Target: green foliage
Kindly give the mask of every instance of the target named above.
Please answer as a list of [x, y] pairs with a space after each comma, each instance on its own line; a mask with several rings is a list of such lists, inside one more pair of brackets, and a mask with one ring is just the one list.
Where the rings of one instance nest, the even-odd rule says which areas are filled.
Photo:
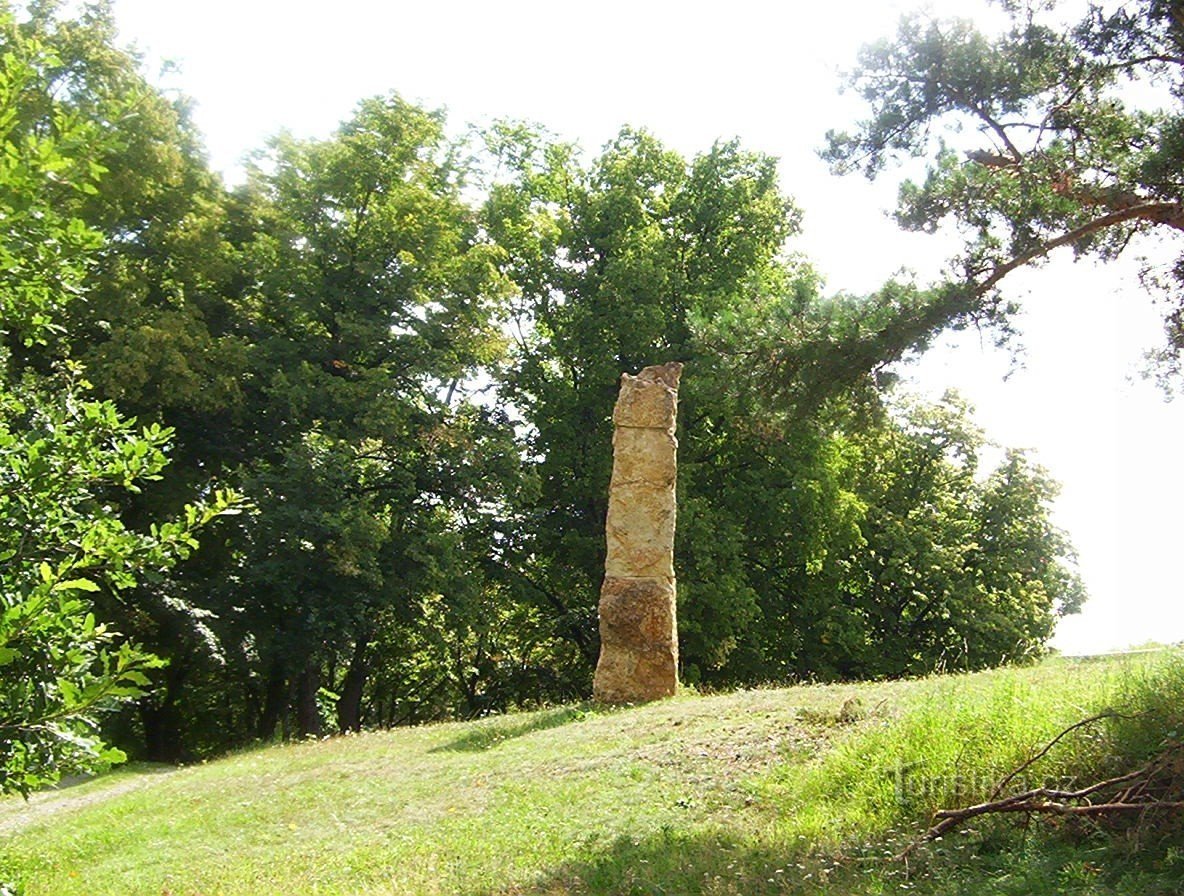
[[[490, 136], [502, 164], [485, 210], [490, 233], [506, 246], [507, 273], [519, 286], [519, 342], [505, 395], [524, 415], [541, 485], [519, 548], [542, 597], [571, 622], [570, 637], [594, 660], [590, 621], [603, 566], [602, 528], [611, 458], [611, 409], [620, 372], [673, 358], [687, 363], [681, 398], [679, 518], [675, 555], [680, 589], [680, 651], [687, 680], [717, 684], [808, 676], [828, 678], [921, 673], [939, 667], [979, 668], [1040, 652], [1058, 614], [1075, 611], [1081, 600], [1069, 546], [1046, 517], [1053, 490], [1043, 473], [1017, 457], [987, 485], [979, 484], [978, 436], [960, 404], [902, 410], [885, 393], [887, 363], [923, 346], [965, 294], [891, 283], [872, 297], [821, 297], [819, 277], [801, 260], [781, 256], [781, 245], [796, 221], [766, 159], [727, 143], [687, 162], [664, 148], [650, 135], [627, 131], [589, 164], [521, 129], [501, 128]], [[989, 528], [992, 515], [1024, 532], [1006, 546]]]
[[[688, 364], [681, 397], [678, 568], [684, 678], [715, 686], [755, 680], [897, 675], [1018, 660], [1040, 651], [1055, 618], [1080, 603], [1069, 547], [1046, 519], [1052, 484], [1018, 455], [993, 475], [973, 463], [979, 439], [961, 406], [913, 407], [891, 395], [888, 365], [979, 308], [973, 290], [891, 283], [869, 297], [823, 296], [819, 275], [783, 247], [800, 222], [777, 180], [775, 160], [727, 141], [686, 159], [644, 131], [627, 129], [591, 159], [522, 125], [500, 124], [479, 135], [484, 145], [450, 139], [444, 117], [390, 94], [365, 100], [328, 139], [302, 140], [282, 133], [255, 157], [247, 185], [229, 193], [207, 168], [185, 101], [166, 98], [115, 43], [110, 9], [98, 3], [73, 16], [49, 2], [33, 5], [5, 33], [28, 47], [5, 120], [14, 137], [0, 196], [13, 221], [6, 290], [28, 319], [12, 316], [5, 362], [13, 386], [104, 409], [107, 443], [67, 414], [45, 440], [75, 434], [89, 462], [115, 452], [78, 518], [120, 521], [85, 527], [136, 544], [153, 520], [185, 517], [191, 496], [227, 482], [250, 496], [252, 513], [212, 522], [192, 553], [182, 531], [162, 527], [152, 536], [191, 555], [169, 570], [163, 555], [88, 597], [96, 619], [169, 663], [149, 671], [150, 689], [109, 728], [121, 743], [154, 760], [185, 760], [249, 741], [485, 713], [585, 696], [597, 653], [595, 600], [603, 569], [603, 524], [611, 459], [611, 410], [621, 372], [674, 359]], [[67, 357], [83, 362], [94, 393], [66, 365]], [[169, 438], [170, 476], [157, 475], [165, 437]], [[123, 428], [132, 415], [148, 424], [143, 433]]]
[[[713, 473], [726, 477], [727, 420], [733, 412], [726, 383], [710, 374], [714, 354], [695, 333], [698, 324], [742, 307], [766, 279], [781, 278], [775, 259], [787, 235], [796, 227], [796, 211], [778, 189], [773, 160], [726, 142], [691, 160], [680, 158], [649, 134], [626, 129], [595, 159], [585, 165], [570, 147], [551, 144], [525, 129], [501, 126], [487, 135], [502, 178], [491, 186], [484, 213], [487, 229], [506, 250], [506, 273], [518, 287], [516, 327], [521, 336], [502, 394], [529, 423], [528, 448], [540, 486], [515, 547], [532, 586], [526, 594], [555, 614], [583, 655], [583, 667], [571, 670], [585, 686], [595, 659], [594, 606], [603, 567], [603, 527], [611, 462], [611, 413], [620, 373], [675, 359], [688, 364], [682, 403], [684, 419], [695, 422], [684, 434], [679, 543], [687, 657], [698, 666], [700, 654], [722, 660], [755, 618], [755, 597], [742, 563], [745, 515], [722, 516], [719, 491], [701, 492], [693, 471], [702, 456], [703, 486]], [[735, 490], [737, 505], [747, 493]]]
[[[189, 506], [181, 520], [152, 526], [148, 532], [133, 531], [120, 518], [109, 496], [160, 476], [169, 431], [155, 425], [137, 428], [134, 421], [121, 418], [113, 404], [86, 399], [87, 384], [74, 364], [53, 377], [17, 376], [11, 364], [11, 351], [49, 342], [66, 301], [82, 292], [82, 274], [99, 237], [76, 218], [64, 218], [53, 201], [63, 189], [92, 194], [98, 168], [70, 156], [95, 136], [65, 111], [47, 109], [44, 129], [26, 129], [9, 113], [0, 132], [0, 209], [11, 224], [0, 237], [0, 257], [6, 262], [0, 292], [4, 323], [0, 353], [0, 563], [0, 792], [28, 793], [67, 772], [88, 771], [123, 758], [98, 737], [97, 713], [138, 696], [149, 682], [145, 673], [162, 662], [125, 642], [95, 617], [89, 597], [104, 588], [116, 593], [131, 587], [139, 576], [157, 576], [196, 546], [193, 531], [230, 507], [234, 495], [220, 492], [201, 505]], [[54, 62], [36, 43], [21, 37], [6, 14], [0, 16], [0, 96], [18, 97], [30, 90], [41, 67]]]
[[916, 674], [941, 669], [979, 669], [1040, 654], [1051, 636], [1057, 617], [1078, 611], [1084, 592], [1074, 570], [1074, 555], [1064, 533], [1052, 524], [1048, 513], [1057, 488], [1042, 469], [1029, 462], [1021, 452], [1009, 452], [999, 467], [983, 478], [978, 458], [984, 439], [972, 422], [966, 404], [949, 394], [939, 405], [901, 405], [897, 417], [878, 427], [864, 426], [850, 437], [861, 453], [856, 491], [868, 511], [860, 521], [864, 547], [857, 553], [845, 602], [853, 609], [843, 624], [844, 649], [848, 656], [860, 657], [865, 674]]
[[36, 42], [21, 38], [11, 18], [0, 11], [0, 163], [0, 213], [5, 225], [4, 241], [0, 245], [0, 314], [5, 342], [27, 345], [44, 341], [66, 301], [77, 292], [77, 281], [85, 265], [85, 252], [98, 246], [98, 236], [77, 219], [60, 213], [49, 200], [51, 194], [95, 191], [94, 178], [102, 171], [96, 162], [78, 158], [78, 150], [95, 137], [88, 124], [59, 111], [48, 123], [49, 136], [28, 128], [17, 116], [20, 99], [38, 75], [39, 66], [52, 61], [53, 56]]
[[[235, 278], [223, 232], [226, 196], [208, 169], [184, 100], [171, 101], [144, 79], [135, 58], [117, 47], [109, 5], [87, 3], [72, 17], [57, 3], [31, 3], [13, 32], [48, 49], [8, 111], [15, 126], [27, 133], [56, 132], [55, 117], [68, 119], [80, 133], [76, 152], [67, 153], [80, 167], [102, 172], [102, 181], [85, 189], [54, 192], [53, 211], [84, 222], [106, 239], [88, 259], [87, 302], [68, 305], [59, 323], [68, 330], [50, 357], [66, 354], [83, 362], [101, 395], [120, 401], [122, 409], [146, 419], [158, 419], [162, 408], [171, 411], [181, 443], [188, 443], [201, 422], [180, 414], [223, 415], [238, 405], [244, 343], [226, 330], [227, 288]], [[44, 352], [29, 359], [45, 365]], [[178, 492], [195, 486], [191, 483], [178, 484]]]

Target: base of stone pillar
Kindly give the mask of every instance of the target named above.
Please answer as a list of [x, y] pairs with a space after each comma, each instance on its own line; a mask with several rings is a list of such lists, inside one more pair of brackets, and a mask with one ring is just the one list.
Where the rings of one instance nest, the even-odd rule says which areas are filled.
[[673, 695], [677, 686], [676, 586], [673, 578], [643, 578], [608, 576], [603, 583], [599, 608], [599, 620], [602, 649], [594, 681], [594, 700], [611, 703], [643, 702]]
[[677, 688], [677, 656], [668, 649], [639, 650], [631, 649], [620, 649], [601, 656], [596, 672], [592, 698], [599, 703], [614, 704], [642, 703], [674, 696]]

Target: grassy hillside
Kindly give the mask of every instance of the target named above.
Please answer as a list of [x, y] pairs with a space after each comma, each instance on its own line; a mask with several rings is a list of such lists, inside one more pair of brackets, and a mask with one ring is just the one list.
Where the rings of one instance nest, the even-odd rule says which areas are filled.
[[1023, 837], [1014, 821], [979, 821], [971, 831], [922, 849], [908, 867], [885, 859], [921, 828], [935, 807], [977, 798], [1064, 727], [1109, 705], [1134, 709], [1134, 718], [1095, 725], [1062, 742], [1032, 773], [1051, 778], [1104, 772], [1153, 749], [1184, 706], [1184, 659], [1164, 656], [1087, 662], [1053, 661], [1036, 668], [858, 686], [812, 686], [708, 696], [687, 695], [658, 704], [615, 711], [578, 707], [259, 749], [195, 767], [130, 769], [24, 801], [0, 800], [0, 880], [21, 896], [85, 894], [229, 894], [794, 893], [1175, 893], [1184, 891], [1184, 835], [1170, 825], [1119, 836], [1084, 825], [1036, 825]]

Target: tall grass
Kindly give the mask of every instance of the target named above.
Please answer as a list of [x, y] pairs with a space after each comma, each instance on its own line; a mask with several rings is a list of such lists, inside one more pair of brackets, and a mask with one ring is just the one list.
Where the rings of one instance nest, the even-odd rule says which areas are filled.
[[1184, 731], [1184, 659], [1174, 653], [1157, 657], [1133, 657], [1114, 664], [1058, 660], [1040, 668], [938, 678], [921, 683], [900, 710], [887, 707], [813, 763], [787, 763], [762, 781], [763, 796], [783, 806], [787, 833], [822, 846], [905, 836], [922, 828], [937, 810], [990, 800], [1000, 780], [1026, 763], [1069, 726], [1096, 715], [1117, 713], [1070, 733], [1008, 785], [1011, 791], [1039, 786], [1079, 784], [1135, 768]]
[[1109, 721], [1108, 727], [1110, 756], [1129, 765], [1146, 760], [1156, 753], [1168, 742], [1178, 742], [1184, 738], [1184, 656], [1173, 652], [1154, 664], [1132, 668], [1119, 684], [1113, 704], [1122, 714]]

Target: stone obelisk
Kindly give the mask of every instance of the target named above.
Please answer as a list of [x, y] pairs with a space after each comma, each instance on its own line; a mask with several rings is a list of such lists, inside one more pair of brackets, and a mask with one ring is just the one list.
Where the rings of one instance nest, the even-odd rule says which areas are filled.
[[620, 393], [614, 410], [613, 463], [606, 525], [607, 547], [606, 572], [599, 603], [601, 650], [594, 681], [594, 699], [607, 703], [643, 702], [673, 695], [676, 689], [678, 656], [673, 551], [676, 509], [675, 497], [677, 441], [675, 435], [678, 386], [683, 365], [674, 362], [644, 369], [636, 376], [622, 374]]

